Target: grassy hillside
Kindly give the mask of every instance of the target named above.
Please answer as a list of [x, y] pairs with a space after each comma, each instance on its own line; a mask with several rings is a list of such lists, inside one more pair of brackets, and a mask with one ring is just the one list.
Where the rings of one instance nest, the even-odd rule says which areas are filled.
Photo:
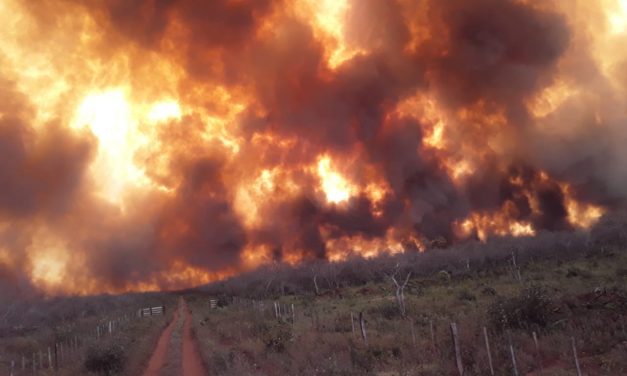
[[[317, 275], [315, 268], [277, 270], [273, 273], [259, 273], [207, 288], [188, 296], [203, 357], [212, 374], [231, 375], [364, 375], [457, 375], [450, 323], [458, 326], [461, 358], [466, 375], [491, 375], [483, 328], [488, 336], [495, 375], [513, 375], [511, 343], [519, 374], [572, 375], [576, 372], [572, 338], [582, 372], [589, 375], [612, 375], [627, 374], [627, 334], [624, 329], [627, 324], [627, 253], [620, 247], [595, 244], [586, 241], [577, 246], [572, 240], [568, 249], [545, 248], [539, 253], [518, 247], [518, 270], [512, 266], [510, 249], [495, 250], [502, 258], [495, 257], [488, 251], [463, 263], [447, 263], [448, 253], [397, 257], [372, 261], [379, 267], [357, 270], [358, 265], [350, 265], [356, 274], [372, 274], [372, 282], [362, 282], [356, 275], [342, 274], [344, 265], [336, 265], [331, 277], [317, 276], [317, 294], [312, 275]], [[404, 291], [406, 315], [402, 315], [395, 297], [396, 288], [390, 276], [394, 273], [401, 284], [410, 270], [411, 276]], [[364, 316], [367, 341], [360, 334], [358, 319], [360, 313]], [[221, 308], [210, 309], [209, 298], [218, 298]], [[255, 279], [257, 295], [251, 294], [249, 288], [239, 288], [251, 284]], [[281, 305], [281, 313], [277, 319], [275, 304]], [[538, 342], [537, 349], [532, 336], [535, 331]]]

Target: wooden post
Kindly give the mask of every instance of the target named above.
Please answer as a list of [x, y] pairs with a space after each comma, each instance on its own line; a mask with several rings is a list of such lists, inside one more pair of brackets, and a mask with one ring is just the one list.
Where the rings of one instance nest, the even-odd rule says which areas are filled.
[[359, 314], [359, 320], [360, 328], [362, 336], [364, 343], [366, 346], [368, 345], [367, 338], [365, 322], [365, 319], [362, 311]]
[[291, 307], [292, 319], [292, 323], [295, 323], [295, 312], [294, 305], [292, 302]]
[[516, 257], [515, 253], [512, 250], [512, 263], [515, 275], [515, 278], [519, 281], [517, 282], [522, 282], [522, 278], [521, 275], [520, 270], [517, 264]]
[[22, 355], [22, 372], [24, 372], [25, 371], [26, 363], [25, 357], [26, 356]]
[[577, 373], [577, 376], [582, 376], [582, 375], [578, 358], [576, 346], [576, 342], [574, 337], [571, 337], [571, 343], [574, 359], [575, 364]]
[[318, 311], [319, 310], [314, 310], [315, 319], [315, 323], [316, 331], [320, 331], [320, 317]]
[[538, 340], [537, 335], [535, 331], [533, 331], [532, 334], [533, 339], [536, 352], [536, 356], [538, 364], [539, 374], [541, 375], [543, 372], [542, 358], [541, 354]]
[[39, 351], [39, 362], [40, 368], [44, 369], [43, 368], [43, 355], [42, 351]]
[[108, 329], [110, 336], [112, 333], [112, 321], [109, 321], [108, 324]]
[[274, 303], [275, 317], [276, 318], [278, 319], [279, 318], [279, 314], [276, 300]]
[[453, 342], [456, 361], [456, 365], [460, 376], [464, 376], [463, 362], [462, 364], [461, 352], [458, 334], [458, 329], [456, 323], [452, 322], [451, 321], [450, 325]]
[[34, 352], [32, 355], [32, 367], [33, 375], [37, 374], [36, 373], [36, 355]]
[[483, 330], [483, 331], [488, 359], [490, 370], [490, 374], [493, 376], [495, 375], [494, 371], [492, 358], [487, 329], [484, 325]]
[[417, 347], [417, 342], [415, 332], [414, 324], [413, 319], [410, 319], [410, 327], [412, 339], [413, 346], [416, 347]]
[[52, 360], [51, 349], [48, 345], [48, 368], [51, 369], [52, 367]]
[[354, 338], [355, 336], [355, 331], [354, 316], [352, 310], [350, 313], [351, 318], [352, 332]]
[[15, 362], [13, 359], [11, 362], [10, 376], [13, 376], [14, 374]]
[[519, 376], [514, 350], [511, 338], [511, 335], [508, 331], [508, 338], [509, 348], [512, 364], [513, 368], [514, 376]]
[[435, 336], [433, 321], [431, 318], [430, 323], [430, 330], [431, 340], [432, 346], [434, 350], [436, 349]]

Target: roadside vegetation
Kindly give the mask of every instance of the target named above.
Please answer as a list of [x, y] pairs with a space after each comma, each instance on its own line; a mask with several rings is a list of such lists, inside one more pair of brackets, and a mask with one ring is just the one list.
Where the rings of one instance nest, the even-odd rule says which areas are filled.
[[[0, 325], [0, 374], [27, 375], [133, 375], [141, 375], [158, 339], [159, 335], [170, 319], [176, 306], [176, 295], [157, 293], [146, 294], [128, 294], [117, 296], [102, 295], [89, 297], [43, 298], [28, 300], [17, 300], [0, 308], [10, 310]], [[162, 305], [170, 308], [164, 316], [138, 318], [135, 313], [141, 308]]]

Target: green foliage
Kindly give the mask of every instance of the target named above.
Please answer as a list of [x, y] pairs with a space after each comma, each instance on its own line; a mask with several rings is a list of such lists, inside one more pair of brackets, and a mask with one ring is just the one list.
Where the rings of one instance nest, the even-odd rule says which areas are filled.
[[502, 297], [497, 298], [488, 308], [487, 313], [488, 319], [491, 325], [497, 330], [512, 329], [546, 328], [553, 318], [552, 303], [545, 288], [538, 286], [531, 286], [522, 290], [518, 296], [506, 298]]

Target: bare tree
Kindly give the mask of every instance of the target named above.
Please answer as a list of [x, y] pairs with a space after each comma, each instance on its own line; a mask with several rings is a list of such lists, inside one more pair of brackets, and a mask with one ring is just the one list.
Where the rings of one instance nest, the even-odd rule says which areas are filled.
[[[316, 275], [314, 271], [313, 280], [315, 290], [315, 294], [318, 295], [320, 294], [319, 289], [317, 282], [317, 273]], [[313, 272], [313, 267], [312, 270]]]
[[8, 306], [3, 314], [2, 313], [1, 319], [4, 324], [6, 324], [7, 323], [9, 318], [12, 314], [14, 310], [15, 304], [15, 302], [14, 302], [9, 305]]
[[311, 270], [313, 277], [312, 276], [315, 292], [316, 295], [320, 295], [320, 288], [318, 282], [318, 276], [321, 274], [322, 270], [322, 266], [320, 262], [316, 262], [311, 265]]
[[397, 280], [397, 276], [400, 271], [400, 266], [398, 263], [395, 270], [389, 277], [393, 282], [396, 288], [396, 293], [395, 293], [398, 306], [402, 317], [406, 317], [406, 310], [404, 298], [404, 290], [411, 276], [411, 271], [408, 272], [403, 282], [401, 283]]
[[324, 272], [323, 276], [327, 283], [330, 289], [338, 289], [340, 286], [339, 279], [338, 281], [339, 270], [336, 263], [331, 262], [327, 262], [323, 270]]

